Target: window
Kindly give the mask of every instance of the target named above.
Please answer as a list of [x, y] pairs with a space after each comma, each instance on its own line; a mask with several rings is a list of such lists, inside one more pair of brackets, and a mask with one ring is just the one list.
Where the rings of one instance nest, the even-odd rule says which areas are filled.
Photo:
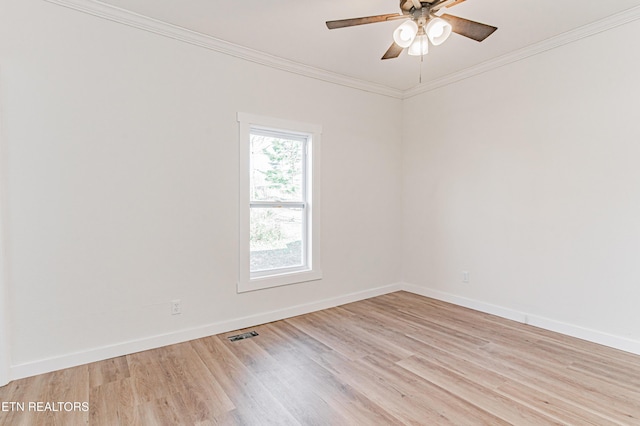
[[240, 124], [240, 269], [238, 287], [239, 292], [247, 291], [320, 279], [319, 178], [320, 126], [246, 114], [238, 112], [238, 120]]

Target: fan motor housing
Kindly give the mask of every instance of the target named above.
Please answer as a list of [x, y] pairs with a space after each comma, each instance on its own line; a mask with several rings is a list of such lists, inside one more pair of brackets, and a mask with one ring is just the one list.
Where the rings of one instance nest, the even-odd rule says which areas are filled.
[[[400, 8], [403, 14], [410, 14], [414, 8], [413, 1], [411, 0], [400, 0]], [[421, 1], [422, 6], [428, 8], [433, 2]]]

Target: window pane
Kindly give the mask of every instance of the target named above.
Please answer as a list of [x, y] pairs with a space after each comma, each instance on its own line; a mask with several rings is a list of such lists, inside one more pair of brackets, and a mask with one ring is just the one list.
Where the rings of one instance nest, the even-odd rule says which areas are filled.
[[252, 201], [303, 201], [303, 155], [304, 141], [288, 139], [285, 135], [278, 137], [251, 133], [250, 142], [250, 196]]
[[287, 208], [251, 208], [250, 213], [250, 271], [254, 272], [274, 269], [295, 267], [304, 265], [302, 249], [303, 229], [303, 209]]

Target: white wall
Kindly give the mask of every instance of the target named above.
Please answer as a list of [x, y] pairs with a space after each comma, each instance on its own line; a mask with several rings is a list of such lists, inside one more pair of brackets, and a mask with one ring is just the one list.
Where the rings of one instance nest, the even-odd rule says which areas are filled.
[[[404, 227], [404, 281], [456, 300], [467, 300], [469, 304], [528, 314], [571, 331], [630, 340], [636, 350], [640, 350], [640, 321], [638, 305], [640, 298], [640, 121], [637, 116], [640, 109], [640, 53], [629, 44], [640, 37], [640, 22], [636, 21], [448, 86], [405, 100], [403, 131]], [[462, 283], [462, 270], [470, 271], [470, 283]], [[416, 109], [429, 120], [411, 120]]]
[[[7, 247], [11, 263], [9, 284], [12, 364], [18, 376], [65, 364], [48, 361], [114, 345], [118, 345], [356, 293], [400, 281], [400, 174], [401, 101], [275, 70], [37, 0], [3, 1], [0, 23], [1, 101], [7, 157]], [[323, 128], [322, 165], [322, 246], [324, 280], [242, 294], [236, 294], [238, 238], [238, 111], [320, 124]], [[170, 316], [169, 301], [180, 297], [184, 314]]]
[[[6, 185], [7, 181], [6, 176], [6, 144], [4, 143], [3, 122], [2, 105], [0, 102], [0, 387], [9, 382], [10, 378], [10, 372], [9, 331], [9, 319], [8, 312], [9, 308], [8, 297], [8, 265], [6, 241], [7, 224], [6, 217]], [[0, 83], [2, 78], [2, 71], [0, 68]], [[2, 95], [0, 91], [0, 99]]]

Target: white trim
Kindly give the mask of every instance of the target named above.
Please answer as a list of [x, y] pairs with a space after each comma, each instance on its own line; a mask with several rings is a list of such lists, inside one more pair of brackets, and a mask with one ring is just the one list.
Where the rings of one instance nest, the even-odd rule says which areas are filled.
[[473, 299], [467, 298], [425, 287], [404, 283], [401, 288], [408, 292], [443, 301], [493, 315], [544, 329], [624, 351], [635, 354], [640, 356], [640, 341], [595, 330], [539, 316]]
[[[7, 238], [8, 234], [7, 217], [7, 178], [6, 155], [7, 149], [5, 144], [2, 108], [2, 90], [0, 90], [0, 386], [6, 385], [10, 380], [10, 338], [9, 319], [10, 308], [8, 299], [9, 297], [9, 277], [8, 246]], [[2, 74], [0, 72], [0, 89], [2, 89]]]
[[640, 19], [640, 5], [567, 32], [506, 54], [471, 67], [425, 83], [406, 90], [402, 90], [313, 67], [267, 54], [145, 16], [94, 0], [44, 0], [52, 3], [122, 24], [222, 53], [231, 56], [277, 69], [340, 85], [399, 99], [406, 99], [509, 64], [622, 25]]
[[[322, 279], [321, 250], [320, 237], [321, 233], [320, 174], [321, 142], [322, 126], [315, 124], [299, 122], [246, 113], [238, 112], [237, 117], [239, 124], [239, 240], [239, 265], [237, 289], [238, 293]], [[279, 274], [252, 277], [250, 273], [249, 254], [249, 223], [250, 207], [249, 161], [250, 157], [249, 146], [251, 128], [256, 128], [275, 131], [279, 133], [289, 133], [299, 134], [307, 139], [307, 162], [305, 166], [306, 173], [305, 180], [305, 193], [310, 195], [305, 195], [307, 230], [305, 250], [307, 250], [307, 266], [302, 270], [293, 270]]]
[[402, 90], [317, 68], [292, 61], [235, 44], [172, 24], [142, 15], [95, 0], [44, 0], [52, 3], [132, 27], [228, 55], [273, 68], [348, 87], [400, 99], [404, 96]]
[[401, 284], [397, 283], [375, 288], [294, 306], [282, 309], [210, 324], [193, 328], [131, 341], [96, 348], [88, 350], [30, 362], [12, 366], [11, 371], [11, 379], [15, 380], [62, 369], [156, 348], [236, 330], [255, 326], [333, 307], [366, 299], [401, 290]]
[[395, 283], [384, 286], [331, 298], [249, 316], [218, 322], [203, 326], [87, 350], [12, 366], [9, 378], [14, 380], [125, 355], [231, 331], [255, 326], [370, 298], [398, 291], [404, 291], [454, 304], [490, 314], [539, 327], [548, 330], [640, 355], [640, 341], [633, 340], [537, 316], [530, 315], [522, 312], [428, 288], [406, 283]]

